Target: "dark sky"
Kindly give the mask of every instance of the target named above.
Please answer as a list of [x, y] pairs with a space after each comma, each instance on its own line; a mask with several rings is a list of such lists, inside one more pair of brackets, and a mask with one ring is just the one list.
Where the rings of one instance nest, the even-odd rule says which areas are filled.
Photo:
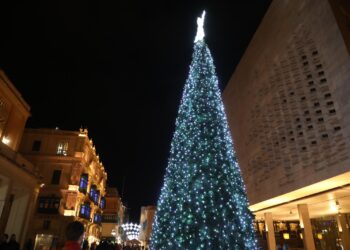
[[121, 194], [123, 176], [125, 179], [123, 199], [130, 209], [131, 217], [135, 222], [139, 217], [140, 206], [156, 204], [162, 183], [179, 103], [186, 78], [188, 73], [196, 30], [196, 19], [204, 8], [207, 12], [205, 25], [207, 42], [214, 58], [221, 89], [223, 90], [268, 7], [270, 0], [208, 1], [198, 0], [153, 2], [128, 0], [120, 1], [86, 1], [66, 1], [9, 1], [11, 4], [1, 6], [0, 65], [31, 107], [32, 117], [28, 120], [27, 127], [57, 127], [69, 130], [78, 130], [80, 126], [87, 127], [108, 173], [108, 185], [117, 187]]

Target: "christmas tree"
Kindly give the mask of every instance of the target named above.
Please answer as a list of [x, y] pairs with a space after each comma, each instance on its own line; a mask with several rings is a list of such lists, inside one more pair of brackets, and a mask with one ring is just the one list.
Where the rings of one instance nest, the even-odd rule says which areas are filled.
[[184, 249], [223, 249], [252, 250], [257, 249], [253, 226], [252, 216], [249, 210], [245, 189], [233, 148], [233, 144], [230, 134], [213, 62], [210, 52], [204, 40], [204, 33], [203, 26], [205, 11], [201, 17], [197, 19], [198, 28], [194, 46], [194, 52], [189, 75], [187, 79], [176, 122], [176, 128], [171, 145], [170, 157], [166, 171], [163, 185], [158, 203], [151, 241], [151, 249], [157, 250]]

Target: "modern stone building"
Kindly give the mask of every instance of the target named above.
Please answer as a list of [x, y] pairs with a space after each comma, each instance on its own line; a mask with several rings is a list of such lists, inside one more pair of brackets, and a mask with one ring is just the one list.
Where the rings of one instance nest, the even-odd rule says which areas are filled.
[[125, 208], [120, 197], [117, 188], [106, 188], [106, 193], [105, 197], [106, 205], [103, 211], [102, 220], [102, 233], [101, 237], [108, 240], [113, 241], [118, 241], [119, 234], [119, 230], [120, 226], [124, 223], [124, 212]]
[[86, 237], [90, 244], [95, 241], [99, 240], [101, 236], [101, 226], [102, 214], [105, 204], [105, 191], [107, 174], [96, 152], [93, 142], [89, 139], [87, 130], [73, 131], [62, 130], [58, 129], [25, 129], [22, 142], [20, 148], [20, 152], [35, 165], [36, 169], [43, 177], [43, 185], [40, 191], [34, 217], [30, 226], [30, 233], [28, 236], [35, 240], [35, 248], [40, 249], [46, 247], [63, 244], [65, 239], [64, 232], [66, 224], [74, 220], [78, 220], [84, 223], [86, 232]]
[[22, 246], [26, 239], [26, 233], [28, 229], [29, 221], [33, 213], [35, 204], [39, 190], [40, 181], [39, 174], [34, 172], [34, 166], [19, 153], [18, 149], [26, 122], [30, 114], [30, 107], [25, 101], [7, 77], [4, 72], [0, 70], [0, 236], [4, 233], [10, 234], [16, 234], [17, 239]]
[[140, 231], [139, 240], [141, 241], [141, 245], [145, 248], [143, 249], [149, 249], [150, 239], [152, 232], [152, 227], [156, 210], [156, 206], [143, 206], [142, 208], [141, 206], [140, 225], [141, 226]]
[[350, 1], [343, 0], [275, 0], [271, 4], [266, 14], [229, 82], [223, 95], [230, 127], [235, 143], [235, 147], [246, 185], [251, 209], [256, 216], [256, 226], [262, 241], [267, 240], [270, 249], [275, 249], [277, 244], [285, 242], [293, 247], [304, 247], [308, 249], [336, 249], [336, 245], [342, 244], [345, 249], [350, 249], [349, 219], [350, 205]]

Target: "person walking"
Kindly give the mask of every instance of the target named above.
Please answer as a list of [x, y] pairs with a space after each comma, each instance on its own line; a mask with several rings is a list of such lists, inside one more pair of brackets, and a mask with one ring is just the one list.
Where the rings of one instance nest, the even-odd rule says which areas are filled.
[[72, 222], [67, 225], [65, 233], [66, 237], [66, 241], [64, 247], [63, 246], [62, 250], [81, 250], [82, 241], [83, 242], [85, 237], [84, 226], [81, 222], [77, 221], [73, 221], [75, 222]]
[[16, 240], [16, 235], [14, 234], [12, 234], [6, 248], [8, 250], [20, 250], [20, 245]]

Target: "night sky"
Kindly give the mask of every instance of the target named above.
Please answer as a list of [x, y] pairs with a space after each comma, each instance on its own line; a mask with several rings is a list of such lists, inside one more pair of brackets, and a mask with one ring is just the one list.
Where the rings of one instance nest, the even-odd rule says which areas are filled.
[[124, 178], [123, 200], [129, 209], [132, 221], [139, 220], [140, 205], [156, 205], [167, 163], [176, 116], [184, 84], [188, 74], [196, 28], [196, 19], [204, 8], [207, 12], [205, 24], [206, 40], [212, 53], [216, 67], [221, 89], [223, 90], [245, 50], [269, 5], [271, 0], [229, 1], [163, 1], [159, 3], [148, 1], [95, 1], [92, 5], [85, 1], [72, 1], [13, 1], [1, 7], [0, 66], [5, 72], [31, 107], [32, 116], [27, 123], [27, 127], [40, 128], [57, 128], [69, 130], [77, 130], [82, 126], [88, 129], [97, 151], [108, 173], [108, 186], [117, 187], [121, 194]]

